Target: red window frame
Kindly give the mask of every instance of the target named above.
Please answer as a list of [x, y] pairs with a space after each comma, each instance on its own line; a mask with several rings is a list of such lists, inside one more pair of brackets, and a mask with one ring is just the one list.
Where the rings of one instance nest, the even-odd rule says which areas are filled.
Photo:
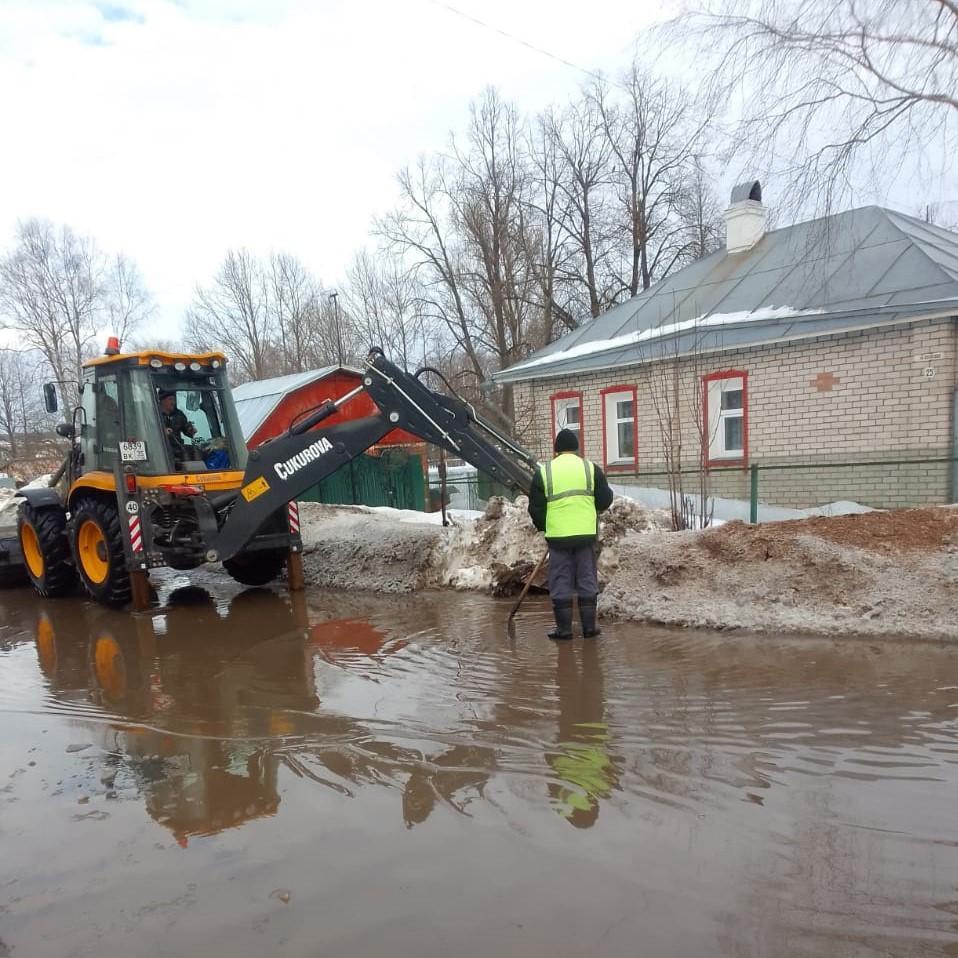
[[[602, 458], [604, 471], [631, 471], [638, 472], [639, 443], [638, 422], [637, 387], [633, 384], [622, 384], [605, 388], [600, 391], [600, 398], [602, 417]], [[614, 394], [631, 393], [633, 403], [634, 453], [632, 463], [622, 462], [608, 463], [608, 447], [607, 410], [606, 395]]]
[[[749, 459], [749, 401], [748, 372], [744, 370], [729, 369], [710, 373], [702, 376], [703, 388], [703, 422], [705, 429], [705, 439], [702, 452], [703, 458], [706, 468], [726, 466], [731, 467], [739, 466], [747, 467]], [[728, 379], [741, 379], [743, 392], [743, 455], [739, 458], [712, 458], [709, 428], [710, 423], [708, 402], [709, 388], [710, 383]]]
[[551, 443], [554, 444], [556, 433], [556, 400], [570, 399], [574, 398], [578, 400], [580, 413], [579, 434], [580, 454], [584, 455], [585, 442], [584, 433], [584, 412], [583, 393], [580, 391], [564, 391], [553, 394], [549, 397], [550, 401], [551, 419]]

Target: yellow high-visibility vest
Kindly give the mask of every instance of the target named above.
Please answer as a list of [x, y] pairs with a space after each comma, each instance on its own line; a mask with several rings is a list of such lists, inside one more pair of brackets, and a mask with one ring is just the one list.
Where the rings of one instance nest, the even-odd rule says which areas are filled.
[[594, 484], [595, 468], [593, 463], [573, 453], [562, 453], [551, 461], [540, 465], [547, 504], [545, 535], [547, 539], [598, 535], [598, 518], [594, 497]]

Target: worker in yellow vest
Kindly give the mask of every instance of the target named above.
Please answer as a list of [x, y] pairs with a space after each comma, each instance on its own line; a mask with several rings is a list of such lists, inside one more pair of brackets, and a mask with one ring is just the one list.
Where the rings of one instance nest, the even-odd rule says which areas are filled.
[[577, 597], [584, 638], [595, 638], [601, 633], [595, 622], [598, 587], [595, 546], [598, 532], [598, 515], [612, 504], [613, 495], [602, 469], [578, 455], [579, 443], [575, 432], [563, 428], [557, 434], [554, 446], [556, 456], [550, 462], [541, 464], [533, 480], [529, 500], [529, 513], [536, 528], [544, 533], [549, 546], [549, 587], [556, 627], [547, 634], [552, 640], [572, 639], [573, 605]]

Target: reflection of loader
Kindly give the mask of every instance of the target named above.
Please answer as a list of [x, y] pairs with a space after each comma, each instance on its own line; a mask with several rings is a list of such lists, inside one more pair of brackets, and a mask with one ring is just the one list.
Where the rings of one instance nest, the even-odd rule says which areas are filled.
[[[107, 734], [108, 750], [100, 778], [109, 785], [135, 784], [151, 817], [172, 832], [179, 843], [275, 813], [280, 803], [277, 781], [280, 759], [270, 742], [283, 732], [286, 710], [310, 712], [318, 707], [304, 617], [275, 594], [256, 590], [234, 597], [227, 615], [221, 615], [210, 595], [195, 587], [174, 591], [164, 611], [166, 634], [158, 637], [150, 617], [119, 617], [104, 610], [88, 612], [80, 630], [76, 621], [60, 621], [57, 604], [41, 610], [37, 623], [37, 654], [42, 670], [59, 696], [82, 689], [115, 715]], [[255, 628], [237, 632], [234, 616], [270, 623], [273, 637], [263, 640]], [[205, 637], [200, 647], [193, 639], [197, 628]]]
[[[95, 703], [105, 714], [98, 779], [110, 798], [131, 787], [141, 796], [149, 816], [172, 832], [179, 844], [276, 813], [280, 805], [279, 768], [347, 795], [362, 784], [398, 790], [403, 820], [410, 827], [422, 823], [441, 804], [462, 812], [483, 789], [497, 758], [490, 747], [466, 743], [405, 743], [402, 736], [321, 707], [315, 679], [317, 660], [345, 662], [356, 656], [372, 660], [400, 652], [405, 645], [362, 618], [331, 620], [309, 626], [302, 596], [285, 597], [263, 590], [250, 590], [235, 597], [223, 611], [204, 590], [192, 587], [173, 591], [161, 617], [125, 616], [89, 605], [78, 608], [50, 602], [39, 610], [36, 628], [37, 657], [54, 696]], [[194, 641], [198, 630], [205, 641]]]
[[[402, 371], [374, 349], [366, 362], [361, 386], [337, 400], [326, 402], [291, 424], [287, 432], [246, 453], [226, 377], [226, 361], [220, 354], [188, 355], [149, 352], [121, 355], [114, 339], [105, 355], [84, 364], [79, 405], [57, 433], [71, 440], [71, 451], [61, 472], [64, 487], [20, 490], [19, 537], [29, 578], [41, 596], [59, 596], [71, 591], [78, 576], [89, 596], [108, 605], [148, 605], [147, 571], [160, 565], [185, 570], [219, 560], [236, 580], [251, 586], [273, 581], [288, 564], [290, 588], [302, 588], [301, 545], [296, 498], [396, 429], [404, 430], [471, 463], [516, 491], [528, 491], [536, 464], [533, 456], [479, 417], [467, 402], [429, 390], [416, 375]], [[315, 428], [364, 391], [379, 408], [375, 415]], [[56, 388], [46, 385], [47, 409], [56, 410]]]

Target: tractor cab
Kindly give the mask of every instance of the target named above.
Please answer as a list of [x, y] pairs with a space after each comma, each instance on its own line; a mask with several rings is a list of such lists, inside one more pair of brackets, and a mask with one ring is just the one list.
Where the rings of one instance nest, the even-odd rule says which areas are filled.
[[72, 431], [79, 446], [75, 479], [92, 471], [113, 474], [118, 461], [123, 471], [141, 476], [163, 476], [244, 470], [246, 462], [246, 449], [226, 377], [225, 359], [219, 354], [187, 355], [152, 352], [107, 355], [90, 361], [83, 367], [79, 405], [74, 414]]

